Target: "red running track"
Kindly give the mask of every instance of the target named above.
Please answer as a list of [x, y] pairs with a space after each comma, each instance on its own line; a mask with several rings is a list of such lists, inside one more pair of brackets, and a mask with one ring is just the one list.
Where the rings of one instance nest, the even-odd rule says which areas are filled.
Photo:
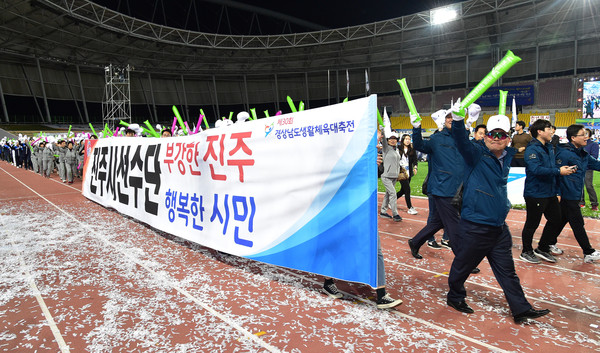
[[[525, 216], [525, 211], [512, 210], [507, 221], [512, 230], [515, 245], [513, 250], [517, 271], [529, 300], [535, 307], [552, 309], [552, 313], [527, 325], [517, 325], [513, 322], [505, 299], [485, 260], [480, 266], [483, 272], [468, 278], [468, 303], [476, 310], [472, 315], [462, 314], [446, 306], [447, 273], [452, 259], [451, 251], [422, 248], [423, 260], [412, 259], [406, 241], [425, 225], [427, 214], [427, 199], [413, 198], [419, 215], [408, 215], [403, 200], [399, 201], [403, 221], [380, 220], [379, 230], [385, 259], [389, 294], [403, 299], [404, 304], [392, 310], [377, 310], [373, 302], [374, 291], [369, 286], [338, 282], [346, 297], [341, 300], [330, 299], [321, 292], [322, 276], [289, 270], [217, 252], [158, 231], [87, 200], [80, 194], [81, 181], [69, 186], [56, 178], [45, 179], [31, 172], [0, 162], [0, 350], [20, 352], [132, 352], [454, 352], [518, 351], [523, 352], [594, 352], [600, 350], [600, 264], [586, 264], [570, 230], [563, 231], [558, 244], [565, 252], [556, 264], [533, 265], [519, 260], [521, 230]], [[585, 219], [592, 244], [600, 248], [599, 220]]]

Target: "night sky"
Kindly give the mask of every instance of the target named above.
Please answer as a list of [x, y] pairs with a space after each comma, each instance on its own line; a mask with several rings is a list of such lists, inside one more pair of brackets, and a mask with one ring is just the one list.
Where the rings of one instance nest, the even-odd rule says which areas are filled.
[[[247, 5], [304, 20], [324, 28], [338, 28], [390, 19], [427, 10], [459, 1], [455, 0], [393, 0], [362, 2], [331, 0], [276, 1], [270, 0], [155, 0], [93, 0], [98, 4], [134, 17], [156, 23], [184, 29], [213, 33], [246, 35], [294, 33], [315, 30], [311, 28], [292, 23], [285, 26], [285, 22], [254, 11], [258, 16], [254, 18], [252, 10], [239, 9], [243, 6]], [[224, 12], [223, 3], [229, 4]]]

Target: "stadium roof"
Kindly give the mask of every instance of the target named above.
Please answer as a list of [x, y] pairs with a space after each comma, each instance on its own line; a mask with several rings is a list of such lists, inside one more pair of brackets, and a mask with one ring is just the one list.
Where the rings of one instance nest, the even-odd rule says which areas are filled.
[[132, 17], [166, 26], [200, 32], [236, 35], [277, 35], [346, 27], [375, 22], [403, 16], [458, 2], [458, 0], [393, 0], [366, 2], [356, 2], [341, 0], [315, 0], [293, 1], [252, 0], [93, 0], [98, 4]]

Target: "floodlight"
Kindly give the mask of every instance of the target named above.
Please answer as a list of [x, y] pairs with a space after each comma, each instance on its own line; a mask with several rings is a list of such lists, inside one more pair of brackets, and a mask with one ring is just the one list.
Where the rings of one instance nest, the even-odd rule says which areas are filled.
[[432, 25], [437, 25], [453, 21], [459, 17], [460, 13], [460, 6], [454, 5], [443, 7], [435, 9], [430, 11], [430, 21]]

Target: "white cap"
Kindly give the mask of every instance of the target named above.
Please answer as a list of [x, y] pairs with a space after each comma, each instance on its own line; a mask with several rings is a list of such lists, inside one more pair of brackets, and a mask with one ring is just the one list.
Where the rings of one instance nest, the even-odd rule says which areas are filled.
[[236, 115], [237, 119], [236, 122], [239, 123], [244, 122], [249, 119], [250, 116], [248, 112], [244, 111], [240, 112]]
[[510, 121], [508, 117], [504, 115], [494, 115], [489, 118], [487, 124], [487, 130], [490, 131], [497, 129], [500, 129], [508, 133], [510, 130]]
[[389, 134], [391, 135], [386, 138], [390, 139], [388, 138], [394, 138], [398, 139], [398, 133], [397, 133], [393, 131]]

